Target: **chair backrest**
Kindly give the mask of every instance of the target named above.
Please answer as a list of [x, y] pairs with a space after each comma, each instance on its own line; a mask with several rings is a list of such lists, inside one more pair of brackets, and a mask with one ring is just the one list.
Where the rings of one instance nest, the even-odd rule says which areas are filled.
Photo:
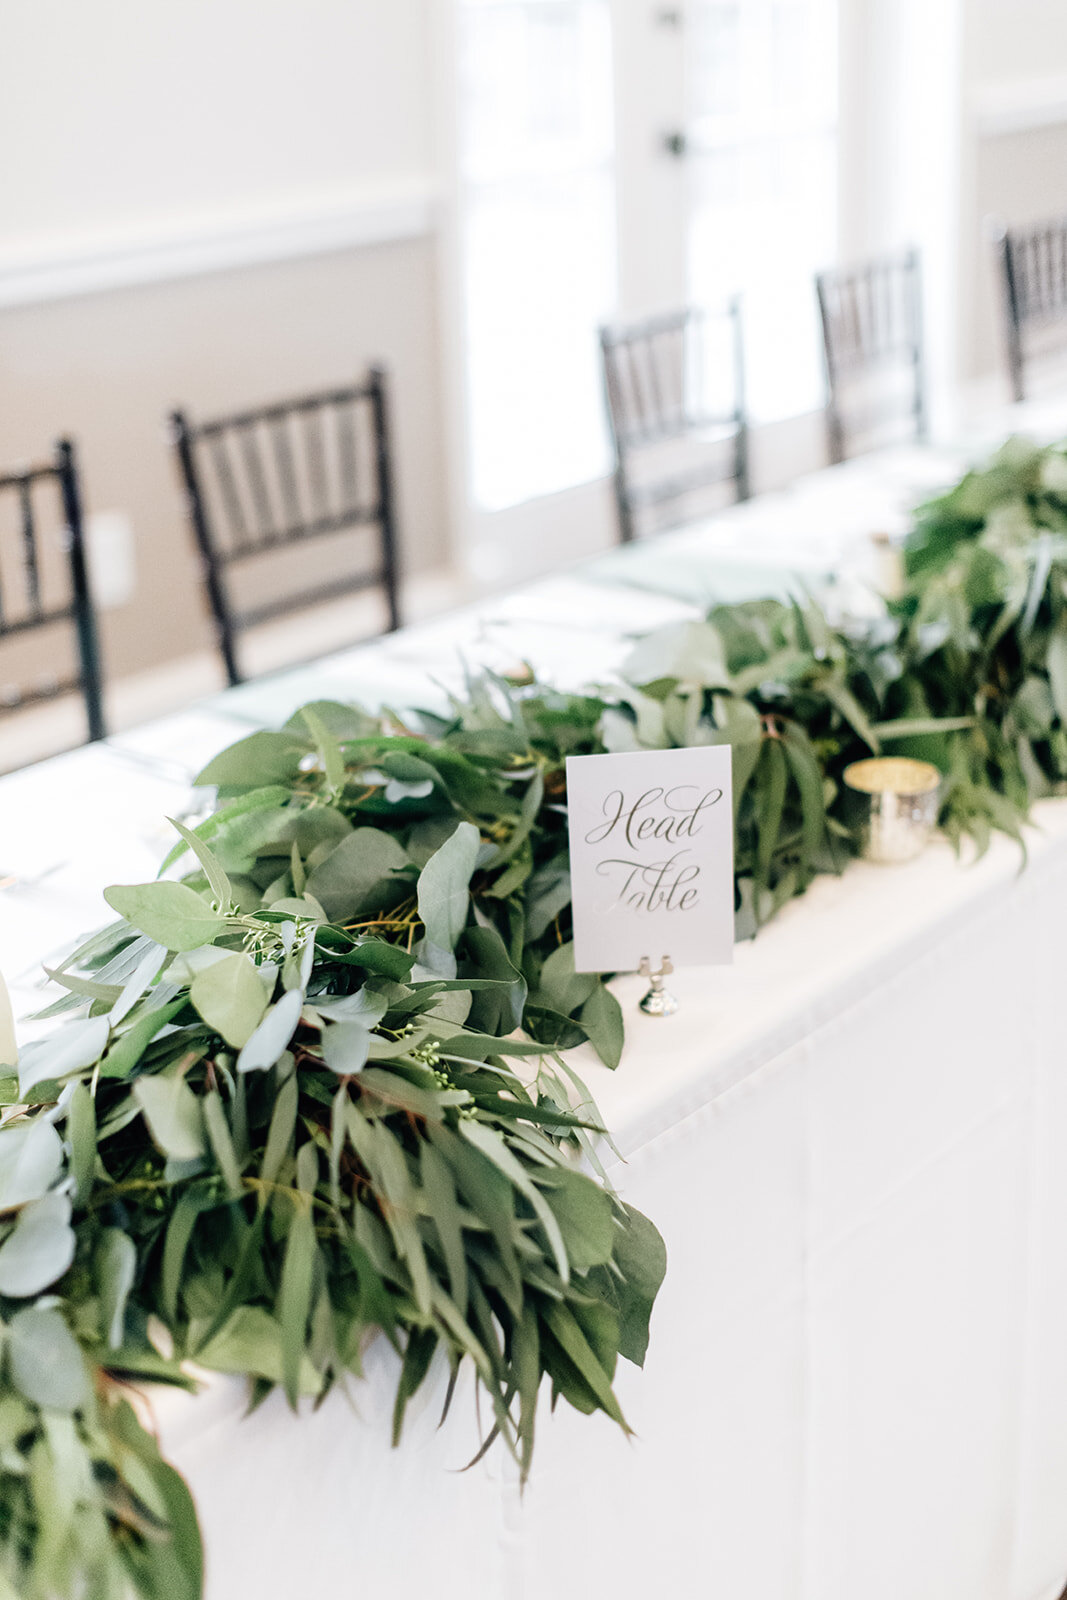
[[[7, 507], [0, 523], [8, 551], [0, 551], [0, 643], [23, 640], [37, 631], [69, 623], [74, 635], [76, 668], [69, 673], [32, 674], [35, 681], [25, 685], [5, 682], [0, 668], [0, 714], [76, 691], [84, 697], [89, 740], [105, 737], [97, 630], [87, 575], [82, 506], [75, 451], [69, 439], [57, 442], [52, 461], [0, 473], [0, 501]], [[50, 491], [55, 503], [54, 513], [46, 517], [43, 504]]]
[[[815, 280], [822, 331], [827, 391], [826, 413], [830, 459], [841, 462], [848, 452], [849, 435], [854, 439], [863, 431], [898, 418], [906, 419], [914, 437], [924, 439], [927, 429], [924, 363], [921, 267], [918, 252], [913, 249], [900, 254], [881, 257], [852, 268], [823, 272]], [[895, 373], [903, 380], [901, 388], [880, 406], [871, 389]]]
[[[634, 539], [638, 514], [644, 508], [671, 506], [714, 484], [733, 483], [737, 500], [747, 498], [749, 486], [740, 299], [733, 299], [721, 314], [690, 307], [632, 322], [604, 326], [600, 330], [605, 395], [615, 454], [615, 486], [621, 541]], [[723, 334], [726, 353], [716, 362], [709, 358], [713, 334]], [[725, 400], [715, 405], [708, 396], [713, 387], [725, 391]], [[697, 458], [684, 461], [685, 452]]]
[[1024, 227], [1009, 228], [1001, 224], [994, 225], [994, 242], [999, 266], [1005, 322], [1005, 338], [1013, 397], [1019, 401], [1025, 397], [1027, 360], [1031, 353], [1029, 336], [1040, 331], [1059, 332], [1059, 344], [1067, 343], [1067, 216]]
[[[231, 685], [242, 681], [236, 641], [241, 630], [359, 590], [383, 588], [390, 630], [399, 626], [398, 578], [391, 456], [385, 373], [373, 366], [362, 383], [267, 405], [194, 425], [183, 411], [172, 412], [171, 428], [219, 647]], [[287, 593], [255, 607], [237, 608], [229, 578], [231, 568], [283, 549], [360, 527], [376, 529], [376, 551], [372, 564]]]

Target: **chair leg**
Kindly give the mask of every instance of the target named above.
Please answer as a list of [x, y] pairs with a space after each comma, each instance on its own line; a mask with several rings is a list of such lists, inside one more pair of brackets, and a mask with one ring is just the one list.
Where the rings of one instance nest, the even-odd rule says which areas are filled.
[[831, 464], [839, 464], [845, 460], [844, 432], [840, 414], [833, 403], [827, 405], [826, 412], [826, 417], [829, 460]]
[[236, 657], [236, 630], [218, 556], [209, 524], [193, 447], [193, 433], [182, 412], [174, 411], [170, 419], [172, 437], [186, 494], [187, 509], [200, 557], [202, 577], [211, 611], [216, 641], [230, 687], [238, 685], [242, 680]]
[[747, 423], [743, 415], [737, 418], [737, 431], [735, 439], [735, 484], [736, 498], [739, 502], [747, 500], [751, 493], [749, 458], [749, 439]]
[[633, 510], [623, 472], [621, 468], [614, 474], [614, 487], [617, 509], [619, 542], [624, 544], [635, 541], [636, 531]]
[[1025, 398], [1025, 384], [1023, 356], [1018, 328], [1013, 323], [1009, 329], [1008, 344], [1008, 357], [1009, 375], [1013, 400], [1020, 404]]
[[237, 663], [234, 632], [228, 611], [224, 609], [221, 613], [217, 613], [217, 638], [227, 676], [229, 687], [235, 687], [244, 680]]
[[392, 474], [392, 458], [388, 409], [383, 369], [376, 367], [371, 369], [371, 397], [374, 426], [374, 442], [380, 510], [380, 538], [383, 581], [389, 621], [389, 631], [396, 631], [401, 625], [397, 542]]
[[73, 593], [73, 614], [78, 641], [81, 685], [86, 708], [88, 738], [91, 743], [106, 736], [103, 706], [99, 647], [95, 613], [89, 588], [84, 541], [82, 504], [74, 448], [69, 440], [61, 439], [56, 446], [56, 462], [68, 531]]

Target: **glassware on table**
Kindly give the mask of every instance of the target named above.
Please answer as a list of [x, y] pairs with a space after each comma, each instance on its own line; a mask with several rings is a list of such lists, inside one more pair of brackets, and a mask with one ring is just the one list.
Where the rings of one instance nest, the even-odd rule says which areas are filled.
[[931, 763], [901, 757], [875, 757], [854, 763], [845, 769], [844, 780], [848, 787], [865, 798], [866, 808], [863, 829], [863, 855], [870, 861], [885, 864], [906, 862], [918, 856], [927, 844], [937, 820], [941, 774]]

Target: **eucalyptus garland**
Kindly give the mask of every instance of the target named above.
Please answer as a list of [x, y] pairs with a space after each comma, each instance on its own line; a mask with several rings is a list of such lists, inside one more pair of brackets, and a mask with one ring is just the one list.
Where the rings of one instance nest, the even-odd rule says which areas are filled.
[[612, 1385], [618, 1357], [642, 1362], [665, 1253], [653, 1225], [614, 1195], [597, 1162], [598, 1113], [565, 1051], [587, 1040], [608, 1067], [621, 1058], [623, 1016], [601, 978], [573, 971], [564, 762], [568, 754], [717, 742], [733, 747], [737, 931], [748, 934], [821, 871], [840, 870], [859, 842], [840, 775], [850, 759], [883, 749], [931, 758], [944, 773], [942, 825], [953, 840], [1019, 832], [1031, 801], [1067, 782], [1067, 451], [1010, 443], [989, 467], [921, 510], [906, 550], [903, 590], [878, 619], [832, 627], [814, 603], [749, 602], [639, 641], [620, 686], [578, 696], [490, 675], [472, 682], [445, 716], [380, 714], [322, 701], [222, 752], [200, 776], [216, 795], [204, 819], [175, 822], [177, 844], [156, 882], [107, 891], [118, 918], [55, 970], [57, 1028], [22, 1051], [0, 1130], [0, 1599], [199, 1600], [203, 1579], [197, 1518], [185, 1484], [161, 1456], [129, 1394], [145, 1380], [192, 1386], [197, 1368], [248, 1376], [256, 1400], [278, 1385], [294, 1406], [358, 1375], [367, 1338], [386, 1337], [398, 1353], [395, 1432], [438, 1351], [454, 1375], [469, 1360], [490, 1403], [486, 1448], [497, 1438], [529, 1473], [541, 1384], [584, 1412], [602, 1411], [626, 1428]]
[[610, 750], [728, 741], [733, 747], [738, 933], [748, 934], [821, 871], [836, 870], [860, 847], [857, 820], [841, 777], [849, 762], [874, 753], [909, 755], [932, 762], [942, 771], [940, 826], [957, 846], [968, 837], [983, 851], [997, 830], [1023, 843], [1022, 828], [1033, 800], [1064, 791], [1067, 780], [1067, 443], [1043, 447], [1012, 438], [985, 468], [968, 473], [950, 492], [920, 508], [902, 552], [902, 587], [881, 615], [831, 628], [816, 604], [767, 600], [713, 608], [706, 620], [665, 628], [639, 642], [626, 666], [628, 688], [605, 707], [600, 729]]
[[[528, 989], [495, 930], [472, 913], [474, 887], [518, 841], [527, 815], [518, 807], [502, 835], [451, 814], [448, 827], [408, 829], [408, 851], [388, 832], [349, 825], [345, 797], [397, 782], [396, 806], [425, 808], [421, 775], [368, 781], [362, 739], [342, 745], [309, 710], [310, 737], [254, 738], [254, 754], [291, 778], [226, 805], [199, 834], [174, 823], [197, 868], [190, 882], [164, 880], [106, 891], [123, 920], [99, 933], [52, 976], [68, 993], [49, 1010], [79, 1014], [21, 1053], [16, 1111], [0, 1132], [0, 1284], [7, 1346], [0, 1410], [0, 1563], [11, 1593], [24, 1597], [138, 1594], [172, 1600], [201, 1593], [197, 1522], [183, 1483], [161, 1459], [122, 1390], [131, 1379], [187, 1383], [185, 1363], [251, 1377], [256, 1395], [280, 1384], [293, 1405], [359, 1373], [367, 1336], [378, 1331], [400, 1352], [393, 1433], [440, 1348], [453, 1372], [467, 1358], [491, 1404], [492, 1430], [529, 1472], [541, 1380], [581, 1411], [601, 1410], [627, 1428], [611, 1385], [618, 1356], [642, 1362], [665, 1257], [658, 1233], [604, 1183], [589, 1135], [600, 1131], [587, 1090], [555, 1050], [511, 1035], [521, 1020]], [[544, 964], [546, 994], [585, 1008], [593, 984], [569, 971], [564, 947]], [[214, 775], [226, 789], [248, 749], [219, 758]]]

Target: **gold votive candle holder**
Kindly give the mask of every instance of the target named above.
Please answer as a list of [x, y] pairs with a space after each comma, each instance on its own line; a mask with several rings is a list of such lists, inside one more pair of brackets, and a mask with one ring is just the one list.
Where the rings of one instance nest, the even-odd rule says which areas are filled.
[[846, 785], [865, 799], [866, 807], [863, 829], [863, 855], [870, 861], [885, 864], [906, 862], [918, 856], [927, 844], [937, 820], [941, 774], [933, 764], [904, 757], [874, 757], [851, 764], [843, 774]]

